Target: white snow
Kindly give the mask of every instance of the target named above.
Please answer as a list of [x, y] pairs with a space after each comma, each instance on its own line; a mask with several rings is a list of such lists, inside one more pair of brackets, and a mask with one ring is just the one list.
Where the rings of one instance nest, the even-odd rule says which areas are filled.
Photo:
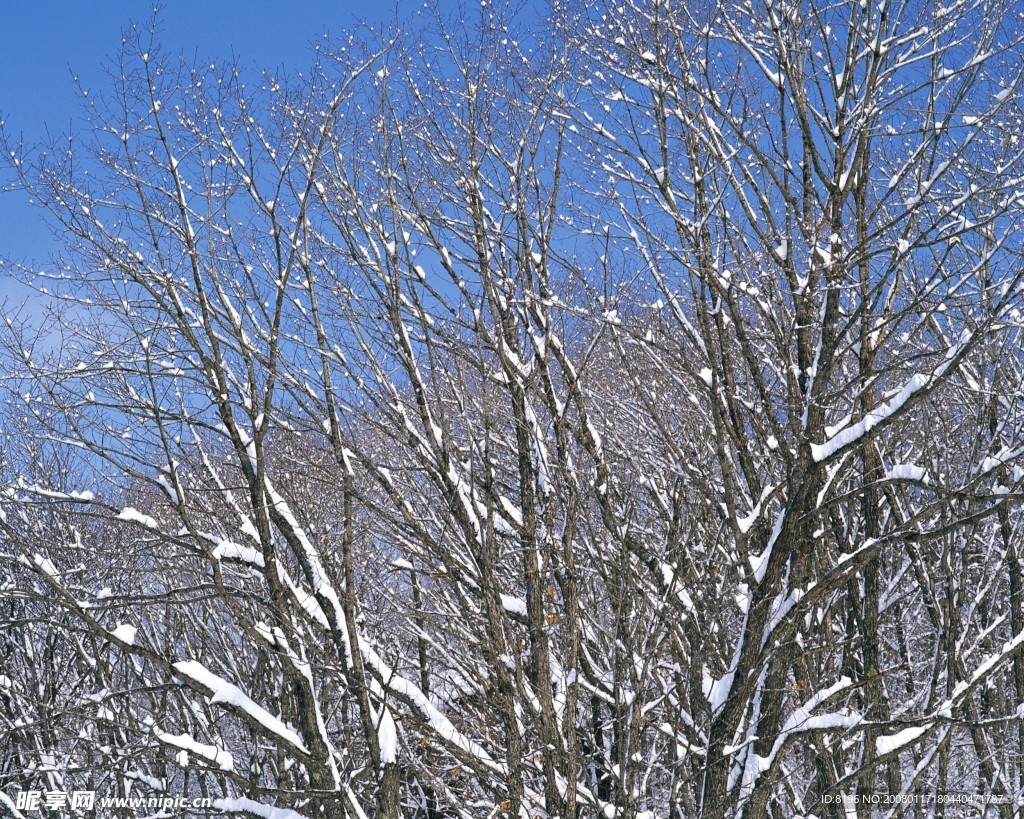
[[[805, 592], [798, 588], [793, 588], [785, 598], [780, 594], [773, 600], [770, 617], [765, 629], [762, 639], [762, 647], [767, 644], [772, 633], [784, 619], [798, 604]], [[815, 585], [812, 580], [811, 589]]]
[[241, 797], [235, 798], [214, 799], [213, 806], [216, 810], [227, 813], [246, 813], [266, 819], [306, 819], [302, 815], [289, 809], [272, 806]]
[[[512, 520], [514, 524], [520, 527], [523, 525], [522, 511], [505, 496], [499, 496], [498, 501], [506, 515]], [[539, 449], [537, 445], [538, 441], [535, 437], [533, 440], [535, 454], [537, 454], [541, 467], [539, 471], [539, 482], [544, 488], [547, 484], [546, 451], [541, 444]]]
[[157, 529], [158, 525], [154, 518], [143, 514], [132, 507], [126, 507], [119, 512], [116, 519], [138, 523], [147, 528], [153, 529]]
[[389, 666], [365, 640], [359, 639], [359, 649], [367, 664], [377, 672], [386, 688], [403, 698], [426, 718], [441, 740], [460, 749], [464, 753], [471, 755], [488, 768], [504, 775], [505, 765], [494, 761], [487, 751], [473, 740], [460, 732], [420, 689], [416, 684], [406, 679]]
[[822, 462], [839, 450], [857, 441], [878, 425], [896, 414], [917, 393], [932, 386], [946, 371], [955, 358], [971, 340], [971, 334], [965, 334], [956, 345], [947, 350], [944, 361], [930, 374], [919, 373], [912, 376], [896, 394], [856, 423], [851, 425], [844, 425], [836, 431], [829, 430], [829, 436], [821, 445], [811, 444], [812, 456], [816, 462]]
[[737, 524], [743, 534], [747, 534], [760, 515], [760, 504], [758, 504], [748, 516], [737, 517]]
[[852, 685], [850, 678], [844, 676], [827, 688], [819, 690], [788, 716], [768, 756], [754, 760], [756, 773], [755, 777], [770, 769], [775, 760], [793, 736], [814, 731], [847, 730], [856, 726], [862, 719], [861, 715], [845, 709], [821, 714], [810, 713], [829, 699]]
[[25, 819], [25, 815], [18, 810], [16, 808], [15, 802], [8, 797], [4, 792], [0, 791], [0, 804], [4, 805], [14, 819]]
[[191, 660], [176, 662], [173, 666], [178, 672], [211, 691], [210, 704], [221, 703], [232, 706], [241, 711], [270, 731], [304, 753], [309, 753], [298, 735], [278, 718], [268, 712], [248, 697], [236, 686], [223, 679], [210, 671], [198, 661]]
[[162, 742], [192, 754], [209, 762], [224, 771], [232, 771], [234, 767], [234, 760], [230, 753], [215, 746], [200, 743], [187, 734], [174, 735], [165, 733], [158, 733], [157, 737]]
[[748, 533], [751, 528], [761, 515], [764, 502], [770, 495], [774, 488], [772, 485], [766, 485], [763, 489], [760, 498], [754, 507], [748, 515], [737, 518], [737, 524], [743, 534]]
[[380, 748], [381, 762], [385, 764], [392, 763], [397, 760], [397, 750], [398, 742], [396, 725], [389, 709], [385, 706], [382, 711], [377, 730]]
[[171, 481], [165, 475], [158, 475], [155, 480], [167, 495], [171, 502], [176, 504], [180, 502], [177, 491]]
[[325, 629], [330, 629], [330, 623], [315, 597], [304, 590], [289, 576], [282, 565], [278, 562], [278, 575], [289, 589], [299, 606], [313, 619]]
[[520, 598], [505, 594], [500, 594], [501, 600], [504, 610], [510, 613], [520, 615], [525, 617], [527, 614], [527, 607], [525, 601]]
[[216, 547], [213, 551], [213, 556], [219, 560], [230, 559], [234, 559], [257, 566], [261, 568], [265, 567], [265, 561], [262, 554], [256, 549], [252, 547], [244, 546], [229, 540], [221, 539]]
[[879, 736], [876, 740], [876, 756], [882, 756], [897, 750], [902, 747], [910, 744], [916, 740], [928, 731], [932, 727], [933, 723], [928, 723], [922, 726], [909, 727], [895, 734]]
[[927, 483], [928, 481], [928, 475], [927, 470], [919, 466], [912, 464], [895, 464], [886, 472], [886, 478], [890, 480], [910, 480]]
[[249, 537], [257, 543], [260, 543], [260, 537], [251, 519], [247, 517], [243, 517], [239, 529], [241, 532]]
[[34, 554], [34, 561], [37, 567], [44, 573], [54, 578], [59, 578], [60, 575], [55, 566], [50, 560], [49, 558], [39, 554]]
[[83, 503], [91, 502], [95, 497], [93, 492], [88, 490], [64, 492], [47, 489], [34, 484], [30, 486], [24, 487], [25, 491], [45, 497], [50, 499], [75, 501]]
[[329, 603], [334, 615], [334, 625], [341, 628], [344, 634], [345, 616], [337, 593], [330, 581], [321, 561], [320, 554], [296, 519], [287, 501], [277, 493], [268, 477], [265, 481], [267, 493], [275, 510], [279, 514], [302, 549], [311, 577], [314, 593], [320, 595]]
[[[706, 695], [713, 715], [724, 705], [731, 690], [734, 677], [734, 670], [729, 670], [722, 678], [712, 681], [708, 689]], [[705, 687], [707, 683], [707, 678], [705, 678]]]
[[129, 645], [134, 645], [135, 638], [137, 633], [137, 628], [129, 624], [119, 624], [115, 630], [111, 634], [112, 637]]
[[783, 509], [776, 517], [772, 533], [764, 550], [760, 555], [750, 554], [748, 560], [754, 574], [754, 578], [757, 583], [761, 583], [766, 573], [768, 564], [774, 545], [781, 533], [785, 517], [785, 510]]

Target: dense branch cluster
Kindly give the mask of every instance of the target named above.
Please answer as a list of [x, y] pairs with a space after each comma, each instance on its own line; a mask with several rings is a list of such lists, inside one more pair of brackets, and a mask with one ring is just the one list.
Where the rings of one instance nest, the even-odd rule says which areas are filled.
[[25, 311], [4, 308], [4, 426], [0, 443], [0, 810], [22, 817], [12, 796], [23, 789], [210, 797], [214, 814], [275, 817], [847, 818], [839, 797], [889, 795], [886, 816], [941, 816], [939, 802], [903, 797], [982, 794], [1008, 819], [1024, 794], [1024, 629], [1021, 513], [1024, 419], [1022, 5], [1001, 0], [707, 3], [629, 0], [507, 13], [487, 3], [458, 20], [410, 21], [409, 31], [325, 44], [312, 71], [292, 80], [165, 60], [147, 33], [128, 37], [110, 93], [89, 98], [90, 132], [35, 153], [4, 139], [9, 168], [47, 211], [67, 245], [52, 266], [21, 271], [41, 292]]

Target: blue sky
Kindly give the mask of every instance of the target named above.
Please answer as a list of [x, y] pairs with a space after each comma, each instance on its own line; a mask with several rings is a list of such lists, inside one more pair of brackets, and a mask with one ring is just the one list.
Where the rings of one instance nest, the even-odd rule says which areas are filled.
[[[119, 49], [122, 31], [134, 21], [147, 27], [152, 19], [153, 4], [128, 0], [105, 0], [87, 3], [80, 0], [46, 0], [35, 4], [17, 0], [4, 5], [4, 24], [0, 29], [0, 113], [9, 132], [23, 137], [28, 145], [37, 142], [49, 133], [67, 133], [79, 115], [78, 96], [71, 75], [77, 75], [86, 88], [102, 90], [107, 82], [105, 69]], [[362, 21], [378, 22], [395, 17], [396, 4], [366, 0], [304, 0], [294, 3], [266, 0], [169, 0], [158, 13], [158, 28], [164, 55], [179, 54], [202, 61], [237, 57], [243, 65], [300, 72], [311, 62], [310, 43], [326, 34], [339, 35]], [[21, 194], [0, 193], [0, 257], [22, 261], [32, 258], [45, 259], [57, 242], [38, 213]], [[5, 285], [0, 275], [0, 292]]]

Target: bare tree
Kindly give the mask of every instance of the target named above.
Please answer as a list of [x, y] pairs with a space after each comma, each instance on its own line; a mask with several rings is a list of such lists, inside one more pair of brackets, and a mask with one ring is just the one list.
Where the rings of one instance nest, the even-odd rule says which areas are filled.
[[335, 43], [301, 81], [168, 63], [147, 34], [128, 38], [110, 98], [90, 101], [94, 127], [86, 147], [28, 155], [6, 140], [14, 171], [66, 234], [66, 256], [31, 280], [55, 294], [61, 337], [10, 321], [3, 337], [9, 373], [0, 554], [13, 579], [3, 587], [3, 786], [87, 784], [112, 795], [193, 793], [213, 799], [211, 812], [314, 817], [845, 817], [837, 797], [889, 795], [892, 815], [925, 811], [897, 798], [960, 789], [1009, 802], [1022, 796], [1020, 705], [1024, 692], [1019, 510], [1021, 467], [1019, 39], [1012, 4], [680, 7], [657, 3], [557, 5], [530, 21], [487, 4], [457, 24], [435, 19], [403, 37]]
[[[994, 766], [971, 693], [1013, 660], [1022, 632], [1006, 628], [997, 662], [952, 660], [966, 647], [936, 611], [931, 627], [939, 637], [925, 663], [954, 662], [932, 676], [946, 681], [945, 699], [894, 701], [893, 683], [905, 671], [909, 688], [919, 683], [905, 642], [904, 606], [935, 605], [922, 574], [930, 563], [921, 553], [935, 542], [964, 543], [979, 523], [1009, 512], [978, 483], [979, 473], [949, 468], [952, 440], [977, 440], [983, 425], [960, 424], [951, 394], [978, 356], [989, 361], [1017, 320], [1019, 211], [1014, 190], [1019, 173], [1017, 35], [1005, 23], [1016, 7], [884, 3], [812, 11], [799, 3], [685, 8], [656, 3], [604, 15], [583, 27], [593, 65], [583, 118], [597, 151], [608, 197], [620, 209], [615, 228], [649, 270], [666, 330], [645, 336], [613, 327], [625, 358], [641, 353], [704, 408], [714, 467], [698, 485], [719, 522], [731, 563], [716, 583], [719, 596], [737, 595], [740, 609], [708, 681], [707, 745], [697, 802], [701, 816], [762, 815], [768, 810], [802, 811], [851, 786], [861, 795], [904, 792], [898, 755], [924, 741], [945, 748], [952, 718], [970, 727], [981, 781], [1000, 794], [1016, 789]], [[786, 755], [801, 746], [818, 760], [796, 778]], [[965, 575], [947, 561], [949, 588], [966, 594]], [[667, 412], [651, 402], [669, 444], [674, 435]], [[895, 629], [902, 656], [885, 651], [886, 633]], [[993, 576], [982, 597], [997, 593]]]

